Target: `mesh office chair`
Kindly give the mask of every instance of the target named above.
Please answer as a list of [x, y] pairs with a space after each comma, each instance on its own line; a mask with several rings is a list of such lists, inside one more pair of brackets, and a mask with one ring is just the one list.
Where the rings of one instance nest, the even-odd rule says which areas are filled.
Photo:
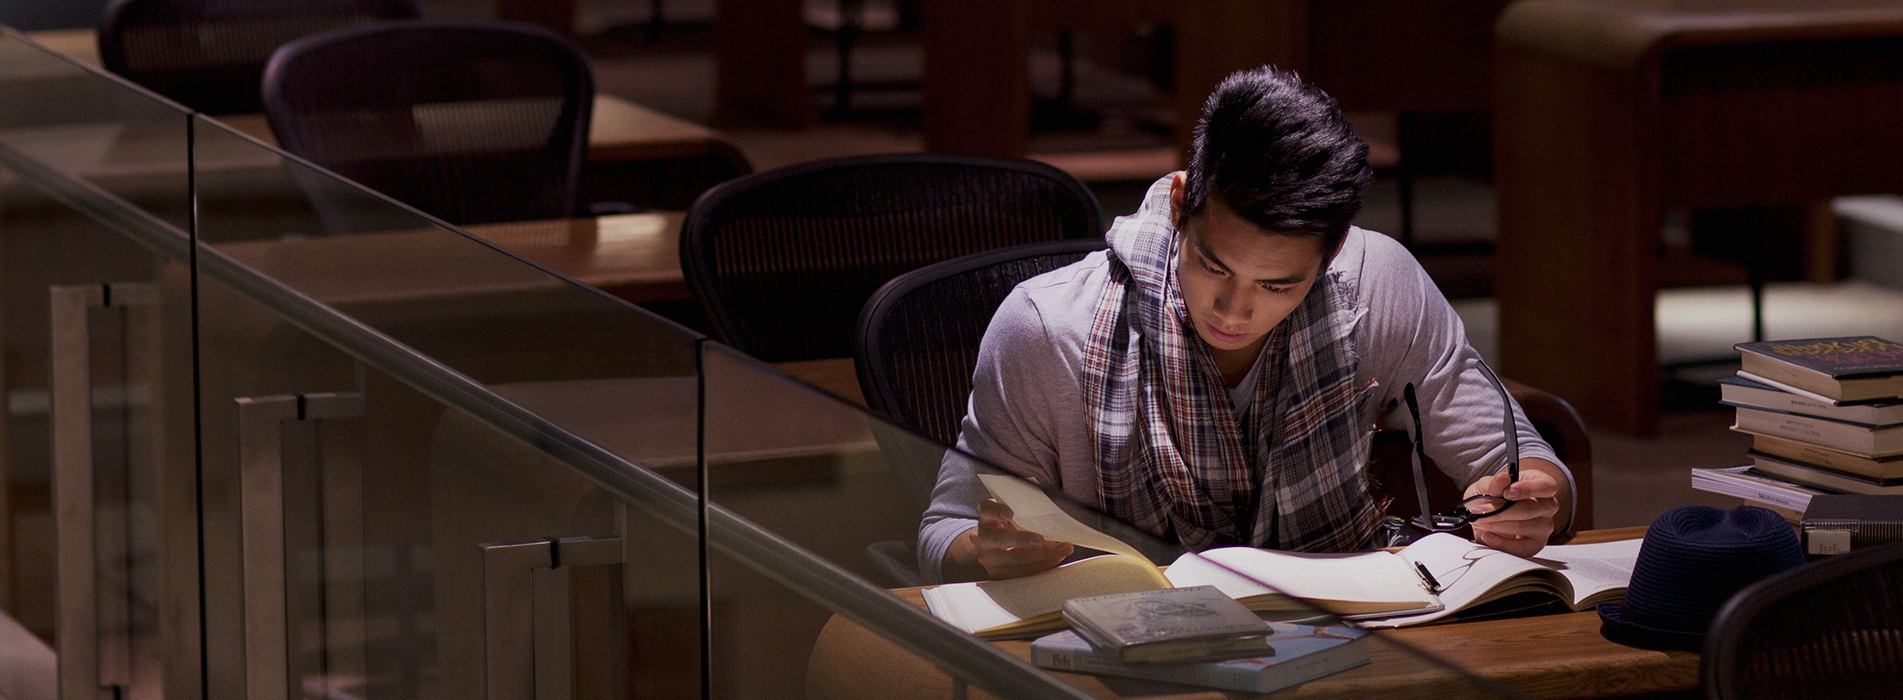
[[[1107, 245], [1102, 238], [1090, 238], [1025, 244], [946, 260], [900, 275], [874, 292], [858, 320], [854, 357], [860, 384], [869, 407], [898, 425], [945, 445], [954, 444], [965, 414], [980, 342], [997, 308], [1019, 282], [1072, 263]], [[875, 425], [873, 432], [902, 486], [922, 513], [935, 484], [944, 450], [908, 435], [899, 435]], [[913, 586], [927, 583], [912, 566], [916, 558], [913, 542], [887, 541], [870, 544], [865, 554], [874, 570], [883, 574], [887, 585]]]
[[1736, 593], [1718, 612], [1707, 636], [1701, 662], [1707, 696], [1715, 700], [1827, 698], [1833, 700], [1896, 697], [1903, 682], [1903, 589], [1903, 542], [1837, 555], [1768, 577]]
[[775, 362], [851, 356], [854, 325], [869, 296], [891, 278], [924, 265], [972, 253], [1029, 242], [1098, 237], [1104, 232], [1096, 199], [1075, 177], [1036, 162], [929, 154], [893, 154], [818, 161], [760, 173], [730, 181], [705, 193], [687, 213], [680, 245], [684, 275], [722, 341], [760, 359]]
[[512, 24], [414, 21], [389, 23], [322, 33], [291, 42], [274, 53], [264, 75], [265, 112], [283, 149], [456, 225], [572, 217], [595, 91], [589, 61], [573, 43], [545, 29]]
[[97, 37], [104, 68], [198, 111], [213, 114], [254, 113], [261, 111], [260, 84], [265, 65], [274, 50], [291, 40], [314, 33], [380, 21], [416, 18], [419, 10], [414, 0], [117, 0], [106, 7]]
[[860, 384], [869, 407], [901, 425], [943, 444], [954, 443], [966, 410], [980, 342], [998, 306], [1021, 281], [1078, 261], [1089, 253], [1107, 247], [1102, 238], [1026, 244], [967, 256], [930, 265], [896, 277], [872, 295], [859, 320], [854, 357]]
[[[1573, 474], [1576, 502], [1571, 531], [1593, 529], [1593, 495], [1592, 450], [1584, 421], [1569, 403], [1554, 394], [1502, 377], [1501, 381], [1534, 428]], [[1412, 445], [1405, 430], [1383, 430], [1376, 431], [1371, 445], [1368, 470], [1372, 491], [1378, 499], [1390, 499], [1387, 515], [1410, 518], [1419, 514], [1410, 456]], [[1467, 484], [1458, 483], [1439, 469], [1431, 458], [1424, 462], [1424, 474], [1431, 507], [1448, 508], [1460, 501]], [[1570, 539], [1572, 532], [1556, 531], [1548, 543], [1562, 543]]]

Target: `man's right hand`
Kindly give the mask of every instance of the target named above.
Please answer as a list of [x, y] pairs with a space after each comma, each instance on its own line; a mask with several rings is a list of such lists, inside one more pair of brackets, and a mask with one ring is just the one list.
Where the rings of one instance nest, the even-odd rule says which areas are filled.
[[1011, 508], [995, 499], [987, 499], [978, 506], [978, 526], [963, 533], [955, 540], [947, 553], [947, 559], [961, 568], [980, 566], [992, 579], [1024, 576], [1053, 568], [1070, 555], [1075, 548], [1071, 543], [1048, 541], [1037, 533], [1021, 530], [1015, 525]]

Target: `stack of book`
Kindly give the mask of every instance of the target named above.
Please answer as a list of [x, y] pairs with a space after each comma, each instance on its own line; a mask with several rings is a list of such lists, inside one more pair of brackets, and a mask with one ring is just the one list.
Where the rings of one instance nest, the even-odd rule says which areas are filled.
[[1271, 651], [1252, 657], [1215, 661], [1150, 664], [1123, 663], [1070, 630], [1038, 638], [1032, 644], [1032, 662], [1047, 668], [1119, 676], [1256, 693], [1270, 692], [1371, 662], [1367, 630], [1344, 626], [1324, 626], [1274, 622], [1267, 640]]
[[1752, 435], [1749, 466], [1694, 471], [1694, 488], [1739, 496], [1774, 508], [1796, 522], [1814, 494], [1903, 494], [1903, 344], [1870, 336], [1741, 343], [1742, 367], [1737, 377], [1722, 381], [1721, 402], [1738, 408], [1734, 430]]
[[1330, 627], [1266, 622], [1216, 587], [1207, 585], [1075, 598], [1063, 603], [1063, 616], [1074, 629], [1038, 638], [1032, 645], [1034, 663], [1051, 668], [1156, 680], [1252, 692], [1269, 692], [1370, 662], [1366, 631], [1347, 627]]

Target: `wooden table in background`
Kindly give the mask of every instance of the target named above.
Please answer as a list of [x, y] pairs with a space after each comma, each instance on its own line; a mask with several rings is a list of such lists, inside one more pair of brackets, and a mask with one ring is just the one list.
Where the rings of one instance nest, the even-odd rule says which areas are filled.
[[[562, 284], [555, 278], [442, 228], [283, 240], [264, 240], [216, 244], [218, 249], [308, 295], [334, 305], [407, 301], [425, 298], [456, 298], [558, 289]], [[469, 232], [506, 250], [575, 279], [635, 302], [690, 299], [680, 268], [678, 249], [679, 232], [684, 213], [612, 215], [602, 218], [492, 224], [467, 227]]]
[[1498, 24], [1495, 130], [1495, 172], [1499, 225], [1495, 288], [1500, 310], [1500, 372], [1569, 400], [1591, 424], [1642, 435], [1656, 431], [1660, 382], [1654, 308], [1659, 283], [1662, 218], [1669, 209], [1753, 205], [1797, 205], [1847, 194], [1903, 191], [1903, 130], [1896, 127], [1903, 100], [1903, 6], [1891, 0], [1529, 0], [1510, 7]]
[[[668, 209], [685, 209], [699, 192], [719, 182], [752, 172], [748, 159], [728, 137], [716, 130], [671, 116], [610, 94], [596, 93], [589, 131], [589, 144], [582, 175], [582, 202], [627, 201], [641, 206]], [[41, 44], [93, 66], [101, 66], [94, 29], [68, 29], [31, 32], [27, 35]], [[212, 115], [211, 117], [267, 144], [277, 146], [267, 120], [262, 114]]]
[[[1443, 624], [1378, 631], [1370, 648], [1374, 662], [1281, 691], [1276, 696], [1315, 698], [1439, 698], [1462, 693], [1484, 697], [1483, 687], [1464, 679], [1462, 675], [1402, 648], [1421, 650], [1470, 674], [1535, 698], [1577, 698], [1682, 691], [1698, 687], [1700, 655], [1688, 652], [1643, 650], [1611, 643], [1599, 634], [1600, 621], [1595, 611], [1571, 613]], [[953, 698], [952, 680], [934, 666], [846, 619], [834, 616], [822, 632], [809, 663], [807, 697], [816, 700], [853, 700], [879, 698]], [[1095, 696], [1107, 698], [1134, 697], [1208, 698], [1229, 697], [1229, 693], [1178, 685], [1055, 671], [1051, 674]], [[1586, 543], [1640, 537], [1644, 527], [1581, 533], [1575, 542]], [[1021, 659], [1030, 659], [1029, 640], [996, 643]], [[924, 602], [915, 588], [896, 592], [921, 608]], [[975, 687], [972, 697], [990, 697]]]

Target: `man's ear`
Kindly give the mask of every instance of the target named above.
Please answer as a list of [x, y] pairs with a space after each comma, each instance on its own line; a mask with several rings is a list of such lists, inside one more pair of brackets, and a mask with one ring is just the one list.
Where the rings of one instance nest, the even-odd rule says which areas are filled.
[[1171, 175], [1170, 198], [1171, 211], [1170, 216], [1170, 222], [1181, 222], [1183, 219], [1182, 215], [1186, 190], [1186, 171], [1176, 171]]

